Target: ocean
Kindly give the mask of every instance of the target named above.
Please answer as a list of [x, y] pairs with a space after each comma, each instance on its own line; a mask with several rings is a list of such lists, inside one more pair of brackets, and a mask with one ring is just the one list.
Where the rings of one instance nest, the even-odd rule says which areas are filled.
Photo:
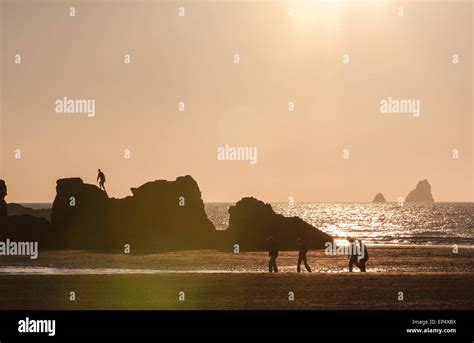
[[[338, 239], [344, 239], [348, 236], [361, 239], [367, 244], [400, 245], [445, 245], [474, 246], [474, 203], [405, 204], [401, 207], [396, 203], [376, 204], [372, 203], [296, 203], [290, 207], [287, 203], [270, 203], [276, 212], [286, 216], [298, 216], [312, 225]], [[234, 203], [205, 203], [205, 211], [218, 230], [223, 230], [227, 228], [229, 219], [228, 209]], [[42, 208], [50, 208], [51, 204], [22, 204], [25, 206], [37, 209]]]
[[[336, 238], [343, 239], [349, 236], [361, 239], [368, 244], [401, 245], [474, 245], [474, 203], [405, 204], [401, 207], [396, 203], [375, 204], [371, 203], [297, 203], [290, 207], [287, 203], [270, 203], [275, 211], [285, 216], [298, 216], [310, 224]], [[218, 229], [225, 229], [228, 225], [228, 207], [234, 205], [229, 203], [206, 203], [206, 210], [209, 217]]]

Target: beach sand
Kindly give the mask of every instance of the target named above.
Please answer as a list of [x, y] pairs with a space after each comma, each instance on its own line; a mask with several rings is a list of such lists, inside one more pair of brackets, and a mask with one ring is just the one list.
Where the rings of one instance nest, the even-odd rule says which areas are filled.
[[[295, 273], [296, 252], [282, 252], [278, 260], [281, 272], [277, 274], [266, 274], [267, 254], [262, 252], [236, 254], [211, 251], [190, 251], [155, 254], [108, 254], [79, 251], [57, 251], [43, 252], [37, 260], [15, 257], [2, 257], [0, 265], [0, 309], [232, 309], [401, 309], [474, 309], [474, 274], [472, 269], [474, 254], [473, 248], [461, 248], [455, 255], [450, 247], [413, 247], [369, 247], [370, 256], [367, 273], [347, 273], [347, 256], [326, 256], [323, 251], [311, 252], [307, 255], [315, 273]], [[76, 301], [70, 301], [70, 291], [75, 291]], [[179, 299], [180, 292], [184, 292], [184, 302]], [[403, 291], [403, 301], [398, 299]], [[292, 293], [295, 300], [290, 300]]]

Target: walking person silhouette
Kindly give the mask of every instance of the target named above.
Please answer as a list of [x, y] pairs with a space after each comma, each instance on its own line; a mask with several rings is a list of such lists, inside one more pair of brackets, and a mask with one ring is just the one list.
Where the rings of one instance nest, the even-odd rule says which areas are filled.
[[106, 177], [105, 179], [105, 175], [99, 168], [98, 171], [97, 181], [99, 184], [99, 188], [105, 192], [107, 194], [105, 187]]
[[369, 257], [368, 251], [366, 245], [361, 241], [363, 240], [359, 240], [359, 242], [361, 253], [359, 260], [359, 267], [361, 272], [366, 272], [366, 262], [368, 261]]
[[349, 272], [351, 272], [353, 271], [353, 267], [354, 265], [359, 268], [358, 255], [358, 246], [354, 238], [348, 237], [347, 240], [348, 240], [350, 245], [349, 247], [350, 251], [349, 254]]
[[271, 236], [267, 239], [269, 246], [269, 254], [270, 258], [269, 265], [269, 272], [271, 273], [273, 272], [278, 273], [278, 268], [276, 262], [276, 260], [278, 256], [279, 250], [278, 252], [278, 247], [273, 237]]
[[311, 272], [311, 269], [307, 262], [307, 253], [308, 249], [306, 245], [301, 237], [297, 238], [297, 244], [299, 253], [297, 267], [297, 273], [301, 272], [301, 262], [303, 262], [305, 267], [308, 272]]

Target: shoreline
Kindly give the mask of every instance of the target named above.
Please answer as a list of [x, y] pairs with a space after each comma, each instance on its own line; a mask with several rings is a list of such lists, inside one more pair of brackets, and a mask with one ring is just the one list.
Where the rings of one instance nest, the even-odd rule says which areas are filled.
[[[43, 273], [36, 271], [29, 272], [25, 271], [10, 272], [10, 271], [3, 272], [0, 267], [0, 276], [74, 276], [85, 275], [89, 276], [93, 275], [97, 276], [118, 275], [153, 275], [180, 274], [185, 275], [214, 274], [249, 275], [268, 275], [269, 273], [265, 271], [249, 271], [227, 270], [164, 270], [150, 269], [146, 270], [138, 269], [116, 269], [112, 268], [106, 269], [99, 269], [79, 268], [75, 269], [63, 268], [53, 268], [49, 271], [45, 270]], [[283, 275], [287, 274], [308, 275], [308, 276], [321, 274], [322, 275], [349, 275], [360, 274], [364, 275], [391, 276], [429, 275], [438, 276], [444, 275], [471, 276], [474, 272], [417, 272], [371, 272], [361, 273], [357, 271], [350, 273], [345, 270], [332, 272], [330, 271], [314, 271], [310, 274], [305, 272], [299, 273], [292, 271], [284, 271], [274, 274]], [[61, 272], [62, 270], [68, 272]]]
[[[308, 252], [308, 262], [314, 272], [296, 273], [297, 251], [281, 252], [277, 260], [280, 274], [268, 274], [268, 252], [245, 252], [238, 254], [208, 250], [191, 250], [146, 254], [116, 254], [81, 251], [41, 251], [37, 260], [14, 257], [0, 258], [0, 270], [8, 265], [12, 268], [46, 268], [44, 274], [25, 274], [1, 273], [0, 294], [0, 309], [4, 309], [127, 310], [147, 309], [152, 310], [246, 310], [306, 310], [435, 309], [474, 309], [474, 299], [471, 295], [474, 282], [474, 249], [459, 249], [458, 254], [452, 254], [452, 248], [411, 247], [369, 247], [369, 259], [366, 273], [357, 272], [348, 273], [348, 256], [327, 256], [322, 250]], [[185, 292], [185, 301], [179, 301], [179, 292]], [[69, 301], [71, 291], [75, 292], [76, 301]], [[398, 292], [403, 292], [404, 300], [398, 301]], [[289, 292], [293, 292], [294, 300], [289, 300]]]
[[[52, 250], [40, 252], [37, 259], [32, 259], [28, 256], [0, 256], [0, 275], [100, 275], [123, 274], [170, 274], [174, 273], [203, 274], [266, 274], [268, 270], [268, 253], [264, 251], [234, 253], [215, 250], [186, 250], [161, 252], [137, 251], [127, 254], [122, 252], [73, 250]], [[424, 274], [474, 273], [474, 249], [460, 247], [455, 254], [452, 247], [430, 246], [368, 246], [369, 258], [367, 265], [367, 274], [387, 275]], [[307, 255], [309, 265], [314, 273], [331, 274], [339, 274], [348, 273], [348, 256], [327, 254], [324, 249], [309, 251]], [[298, 258], [298, 251], [280, 251], [277, 263], [280, 273], [296, 273], [296, 266]], [[358, 267], [353, 272], [358, 273]]]

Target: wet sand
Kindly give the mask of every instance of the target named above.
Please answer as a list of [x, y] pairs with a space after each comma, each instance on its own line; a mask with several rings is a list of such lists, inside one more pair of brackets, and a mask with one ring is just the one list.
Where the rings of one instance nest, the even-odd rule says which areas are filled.
[[[369, 247], [370, 256], [367, 273], [347, 273], [347, 256], [327, 256], [321, 251], [309, 253], [309, 262], [315, 273], [295, 273], [296, 252], [282, 252], [278, 260], [282, 272], [277, 274], [266, 274], [267, 255], [263, 252], [234, 254], [211, 251], [192, 251], [155, 254], [96, 254], [79, 251], [43, 252], [38, 260], [28, 260], [24, 258], [4, 257], [0, 260], [0, 309], [309, 309], [474, 309], [473, 287], [474, 283], [473, 261], [474, 249], [460, 249], [458, 254], [453, 254], [451, 247]], [[70, 301], [70, 291], [75, 291], [76, 301]], [[16, 273], [9, 273], [13, 266], [18, 268]], [[179, 300], [180, 292], [184, 292], [184, 301]], [[398, 299], [403, 291], [403, 301]], [[32, 275], [38, 272], [42, 275]]]

